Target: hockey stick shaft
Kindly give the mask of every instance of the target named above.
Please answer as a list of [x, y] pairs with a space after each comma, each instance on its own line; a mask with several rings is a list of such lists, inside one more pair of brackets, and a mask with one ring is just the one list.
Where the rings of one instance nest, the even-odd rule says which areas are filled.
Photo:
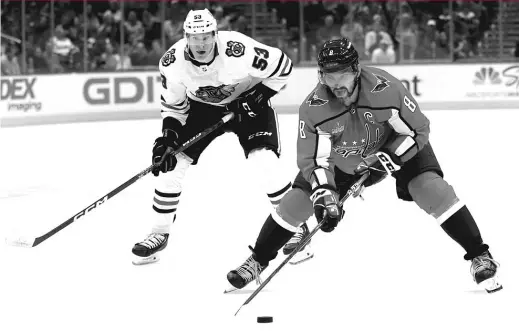
[[[40, 237], [36, 237], [32, 242], [25, 242], [22, 240], [11, 240], [10, 244], [14, 245], [28, 247], [33, 247], [38, 245], [48, 239], [80, 218], [86, 215], [99, 206], [103, 204], [108, 200], [116, 195], [152, 171], [156, 167], [160, 165], [160, 163], [156, 163], [143, 170], [116, 188], [76, 214], [61, 224]], [[182, 152], [219, 128], [229, 121], [235, 116], [232, 112], [224, 116], [220, 121], [200, 132], [185, 142], [177, 149], [171, 152], [172, 156]]]
[[[292, 258], [295, 255], [299, 252], [301, 248], [305, 246], [310, 240], [324, 224], [326, 220], [322, 219], [317, 225], [309, 234], [308, 236], [304, 238], [276, 269], [270, 274], [268, 278], [263, 281], [259, 286], [249, 297], [242, 305], [235, 314], [235, 317], [243, 306], [244, 306], [251, 302], [259, 293], [271, 280]], [[351, 196], [361, 187], [365, 180], [369, 177], [370, 174], [369, 171], [363, 174], [348, 190], [344, 197], [340, 200], [339, 205], [342, 207], [346, 200]]]

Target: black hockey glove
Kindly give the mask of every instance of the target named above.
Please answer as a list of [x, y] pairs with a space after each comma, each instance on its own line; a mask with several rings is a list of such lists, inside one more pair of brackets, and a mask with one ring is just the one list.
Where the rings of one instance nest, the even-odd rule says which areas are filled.
[[174, 150], [170, 148], [166, 145], [164, 137], [158, 137], [155, 141], [153, 148], [153, 155], [152, 160], [153, 164], [161, 163], [151, 171], [155, 176], [159, 176], [159, 172], [167, 173], [166, 172], [174, 170], [177, 162], [176, 157], [170, 153]]
[[159, 172], [167, 173], [166, 172], [174, 170], [177, 160], [175, 156], [170, 153], [180, 146], [180, 132], [182, 129], [181, 123], [177, 120], [171, 117], [166, 117], [163, 121], [163, 135], [155, 140], [152, 159], [153, 164], [161, 163], [151, 171], [155, 176], [159, 176]]
[[257, 116], [260, 111], [269, 106], [268, 103], [271, 97], [275, 95], [277, 92], [266, 86], [262, 83], [259, 83], [252, 88], [247, 91], [243, 92], [239, 97], [227, 105], [227, 110], [235, 113], [235, 114], [240, 122], [243, 117], [248, 117], [252, 118]]
[[340, 221], [342, 214], [342, 209], [339, 205], [339, 195], [334, 187], [330, 185], [319, 185], [312, 192], [311, 197], [310, 197], [313, 203], [315, 217], [319, 223], [324, 220], [321, 230], [325, 232], [329, 232], [333, 231]]

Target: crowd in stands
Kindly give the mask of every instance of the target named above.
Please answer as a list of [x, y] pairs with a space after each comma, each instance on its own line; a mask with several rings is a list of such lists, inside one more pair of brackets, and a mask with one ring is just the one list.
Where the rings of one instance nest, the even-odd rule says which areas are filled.
[[[183, 20], [190, 9], [210, 8], [218, 22], [219, 29], [239, 31], [251, 36], [251, 22], [246, 16], [244, 6], [238, 6], [231, 2], [173, 0], [168, 2], [141, 1], [133, 2], [105, 1], [78, 2], [53, 1], [55, 2], [26, 1], [25, 20], [21, 19], [21, 7], [19, 0], [1, 0], [2, 35], [22, 39], [22, 22], [25, 21], [25, 53], [26, 63], [21, 63], [21, 44], [2, 37], [1, 64], [2, 75], [13, 75], [24, 73], [54, 73], [93, 71], [112, 71], [156, 67], [163, 52], [183, 36]], [[272, 21], [281, 27], [280, 36], [274, 45], [282, 48], [296, 63], [303, 61], [315, 62], [316, 50], [328, 39], [346, 37], [352, 41], [359, 52], [362, 61], [380, 64], [421, 60], [444, 61], [496, 57], [499, 49], [499, 34], [496, 21], [498, 10], [498, 2], [458, 1], [453, 3], [454, 10], [450, 14], [448, 2], [381, 2], [365, 1], [351, 2], [305, 1], [303, 9], [304, 19], [304, 37], [300, 36], [299, 3], [287, 0], [267, 2], [266, 7], [271, 14]]]
[[[304, 40], [303, 50], [308, 54], [307, 59], [315, 62], [315, 51], [326, 39], [348, 37], [359, 52], [362, 60], [374, 63], [393, 63], [417, 60], [443, 60], [450, 61], [453, 53], [453, 60], [474, 59], [485, 57], [496, 57], [499, 50], [499, 33], [497, 26], [498, 2], [460, 1], [453, 2], [453, 10], [451, 15], [448, 2], [365, 1], [353, 2], [329, 2], [313, 1], [304, 7]], [[298, 11], [298, 4], [290, 1], [281, 1], [268, 4], [285, 28], [286, 36], [285, 46], [289, 49], [299, 48], [299, 17], [292, 14]]]

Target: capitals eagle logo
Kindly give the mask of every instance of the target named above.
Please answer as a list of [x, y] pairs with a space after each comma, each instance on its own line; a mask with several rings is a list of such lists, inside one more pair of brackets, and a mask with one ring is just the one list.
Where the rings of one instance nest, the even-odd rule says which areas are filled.
[[309, 104], [309, 106], [322, 106], [328, 103], [330, 101], [328, 100], [322, 99], [318, 97], [316, 93], [314, 92], [309, 98], [309, 99], [305, 102]]
[[225, 85], [223, 84], [217, 87], [211, 86], [202, 86], [197, 89], [193, 95], [205, 102], [210, 103], [218, 103], [232, 95], [235, 90], [235, 87], [239, 84]]
[[390, 85], [387, 83], [391, 82], [385, 77], [377, 74], [373, 74], [377, 80], [377, 84], [375, 86], [371, 91], [373, 93], [381, 92], [386, 89]]

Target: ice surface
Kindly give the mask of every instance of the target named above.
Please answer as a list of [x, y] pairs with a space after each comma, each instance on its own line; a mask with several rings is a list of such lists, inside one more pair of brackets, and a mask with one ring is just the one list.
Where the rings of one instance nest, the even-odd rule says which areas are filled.
[[[431, 141], [447, 179], [468, 205], [495, 257], [502, 265], [501, 274], [504, 290], [491, 296], [476, 291], [462, 249], [448, 237], [434, 221], [413, 204], [396, 200], [393, 178], [365, 191], [365, 202], [357, 200], [347, 202], [347, 216], [332, 234], [318, 233], [313, 241], [314, 259], [297, 266], [287, 265], [261, 293], [234, 318], [235, 312], [251, 292], [224, 295], [227, 272], [244, 261], [269, 210], [269, 202], [257, 186], [235, 136], [227, 134], [216, 140], [204, 153], [199, 164], [188, 171], [176, 222], [173, 227], [169, 245], [158, 264], [138, 267], [132, 265], [131, 247], [149, 232], [154, 178], [148, 175], [94, 211], [35, 248], [23, 248], [0, 245], [1, 268], [0, 285], [0, 330], [90, 331], [95, 330], [377, 330], [518, 330], [517, 309], [519, 267], [517, 200], [518, 180], [516, 145], [519, 112], [508, 110], [427, 111], [431, 124]], [[37, 126], [0, 130], [0, 233], [38, 236], [61, 223], [149, 165], [153, 140], [160, 131], [160, 120]], [[292, 177], [296, 174], [295, 149], [298, 128], [296, 115], [283, 115], [279, 117], [283, 146], [283, 161]], [[256, 324], [256, 316], [274, 316], [273, 324]], [[269, 270], [273, 270], [283, 257], [279, 256]]]

